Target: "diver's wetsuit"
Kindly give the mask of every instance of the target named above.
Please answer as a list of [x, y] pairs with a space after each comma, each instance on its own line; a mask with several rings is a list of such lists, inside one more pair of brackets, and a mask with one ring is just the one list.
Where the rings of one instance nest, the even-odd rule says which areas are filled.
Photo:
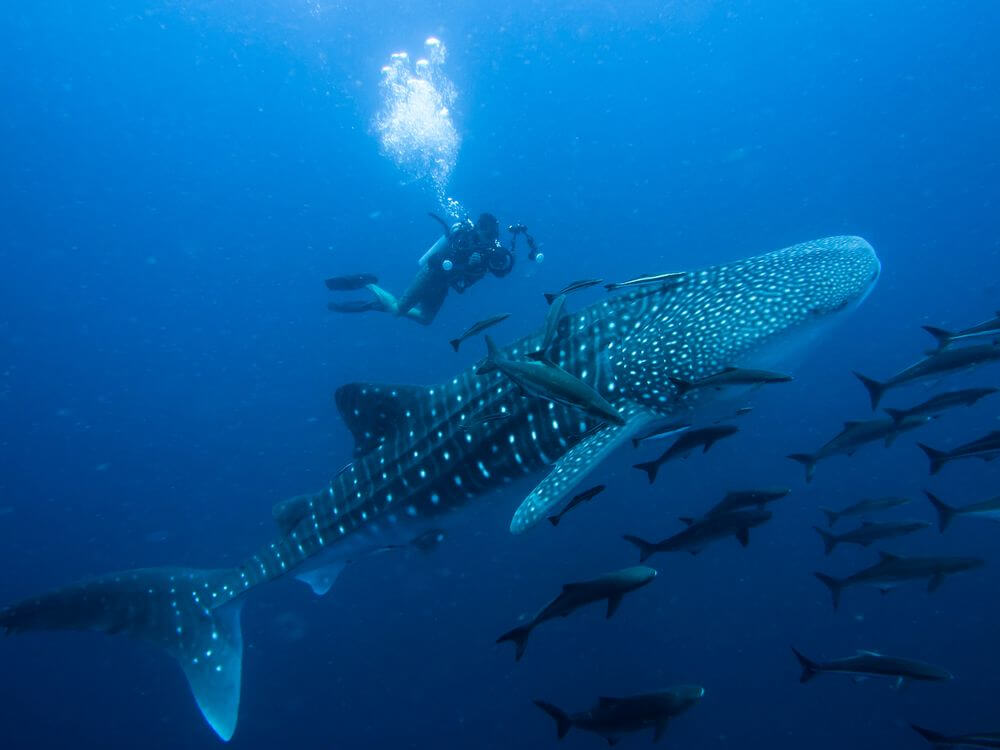
[[417, 275], [404, 294], [398, 299], [374, 283], [364, 285], [376, 296], [375, 300], [363, 302], [329, 303], [329, 309], [339, 312], [359, 312], [370, 310], [389, 312], [399, 316], [406, 316], [426, 326], [432, 322], [441, 308], [450, 288], [461, 293], [489, 273], [500, 278], [509, 274], [515, 264], [512, 250], [504, 247], [499, 240], [499, 229], [495, 218], [485, 213], [475, 225], [468, 221], [453, 225], [447, 235], [440, 238], [421, 260]]

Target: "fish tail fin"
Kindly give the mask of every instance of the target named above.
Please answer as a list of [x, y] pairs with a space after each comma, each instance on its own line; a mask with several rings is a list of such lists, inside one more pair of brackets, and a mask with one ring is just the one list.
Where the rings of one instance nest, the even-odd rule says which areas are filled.
[[811, 454], [797, 453], [799, 454], [791, 454], [786, 457], [803, 465], [805, 469], [805, 479], [807, 483], [812, 481], [816, 463], [815, 457]]
[[571, 727], [572, 723], [568, 715], [556, 706], [541, 700], [534, 700], [534, 704], [556, 721], [557, 729], [557, 738], [561, 739], [565, 737]]
[[460, 345], [461, 343], [461, 339], [457, 338], [449, 341], [451, 346], [456, 353], [459, 352]]
[[938, 327], [930, 326], [922, 326], [923, 330], [930, 334], [935, 340], [939, 349], [943, 349], [950, 344], [953, 336], [952, 332]]
[[792, 650], [799, 662], [802, 668], [802, 672], [800, 676], [800, 683], [804, 683], [808, 682], [816, 676], [820, 672], [819, 665], [806, 657], [792, 646]]
[[903, 419], [906, 415], [905, 411], [900, 409], [888, 408], [888, 407], [883, 409], [893, 420], [896, 425], [900, 424]]
[[624, 535], [623, 539], [637, 547], [640, 553], [640, 562], [644, 562], [657, 551], [656, 545], [633, 535]]
[[819, 510], [825, 514], [827, 518], [828, 522], [828, 527], [832, 528], [836, 524], [840, 517], [838, 512], [828, 508], [824, 507], [820, 507]]
[[548, 358], [545, 349], [541, 349], [536, 351], [529, 353], [525, 355], [527, 359], [534, 361], [544, 361]]
[[956, 509], [946, 504], [936, 496], [930, 492], [925, 490], [926, 495], [938, 514], [938, 522], [939, 530], [942, 534], [947, 528], [956, 515]]
[[917, 444], [926, 455], [929, 460], [929, 470], [931, 475], [937, 474], [943, 466], [947, 460], [947, 453], [932, 448], [922, 443]]
[[650, 461], [637, 464], [634, 465], [634, 468], [642, 470], [646, 473], [650, 484], [654, 483], [659, 469], [660, 464], [656, 461]]
[[[232, 601], [232, 589], [242, 591], [244, 586], [235, 570], [203, 570], [179, 568], [149, 568], [112, 573], [30, 598], [0, 610], [0, 631], [10, 634], [38, 630], [94, 630], [111, 634], [122, 633], [161, 646], [179, 661], [202, 715], [219, 737], [228, 742], [235, 731], [239, 710], [243, 647], [240, 623], [241, 600]], [[215, 605], [220, 599], [228, 603]]]
[[910, 724], [911, 728], [927, 741], [938, 747], [950, 747], [946, 736], [937, 732], [924, 728], [915, 724]]
[[864, 386], [868, 392], [871, 402], [873, 412], [877, 407], [885, 391], [887, 386], [883, 383], [875, 380], [855, 371], [854, 374]]
[[557, 527], [561, 519], [560, 515], [553, 515], [547, 518], [553, 527]]
[[825, 530], [818, 527], [813, 527], [816, 532], [820, 535], [824, 543], [825, 554], [829, 555], [833, 552], [840, 540], [833, 534]]
[[515, 628], [502, 635], [497, 639], [496, 643], [500, 643], [509, 641], [515, 643], [515, 660], [519, 662], [524, 653], [531, 630], [531, 625], [523, 625]]
[[543, 293], [546, 300], [547, 304], [551, 305], [554, 301], [559, 295], [556, 293]]
[[814, 574], [816, 578], [826, 585], [830, 591], [832, 597], [833, 605], [835, 612], [839, 607], [843, 583], [841, 581], [823, 573], [818, 572]]
[[669, 377], [670, 382], [676, 387], [679, 396], [683, 396], [694, 387], [692, 382], [687, 380], [675, 377]]
[[489, 335], [484, 336], [487, 349], [487, 355], [486, 360], [474, 371], [479, 375], [491, 372], [497, 369], [496, 362], [499, 352], [495, 344]]

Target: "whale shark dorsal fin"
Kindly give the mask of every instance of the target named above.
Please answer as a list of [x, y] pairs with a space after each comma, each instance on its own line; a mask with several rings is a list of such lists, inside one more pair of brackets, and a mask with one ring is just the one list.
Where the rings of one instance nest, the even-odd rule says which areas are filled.
[[355, 439], [355, 456], [362, 456], [374, 449], [381, 443], [428, 413], [431, 408], [431, 389], [423, 386], [364, 383], [350, 383], [337, 389], [334, 396], [341, 417]]
[[543, 519], [556, 507], [564, 501], [583, 480], [602, 460], [652, 419], [651, 413], [641, 407], [629, 404], [622, 413], [625, 422], [623, 426], [608, 425], [578, 443], [560, 458], [549, 473], [522, 502], [513, 516], [510, 526], [511, 533], [520, 534]]

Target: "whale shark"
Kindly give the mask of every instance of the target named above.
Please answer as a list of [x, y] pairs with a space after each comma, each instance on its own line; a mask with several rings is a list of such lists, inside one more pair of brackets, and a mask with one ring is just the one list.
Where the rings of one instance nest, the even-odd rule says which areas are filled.
[[[730, 367], [772, 367], [788, 358], [867, 296], [880, 274], [880, 264], [871, 246], [860, 237], [842, 236], [815, 240], [740, 261], [671, 275], [665, 283], [629, 287], [561, 318], [547, 349], [549, 361], [600, 393], [621, 417], [612, 424], [565, 404], [526, 395], [498, 369], [479, 375], [475, 366], [436, 386], [353, 383], [339, 387], [335, 402], [355, 441], [354, 460], [334, 475], [325, 488], [280, 502], [272, 513], [278, 529], [274, 539], [233, 568], [145, 568], [105, 574], [28, 598], [0, 610], [0, 630], [6, 633], [66, 629], [121, 633], [158, 645], [178, 660], [205, 721], [226, 742], [236, 730], [242, 682], [241, 606], [250, 590], [287, 574], [295, 574], [321, 595], [329, 590], [343, 566], [394, 543], [406, 543], [426, 529], [435, 528], [480, 497], [518, 479], [548, 471], [516, 511], [509, 527], [515, 535], [526, 531], [567, 500], [594, 467], [653, 420], [677, 414], [698, 413], [716, 397], [714, 389], [696, 389], [681, 396], [671, 378], [694, 382]], [[499, 350], [511, 362], [526, 357], [547, 342], [542, 329]], [[483, 415], [506, 414], [508, 418], [482, 420]]]

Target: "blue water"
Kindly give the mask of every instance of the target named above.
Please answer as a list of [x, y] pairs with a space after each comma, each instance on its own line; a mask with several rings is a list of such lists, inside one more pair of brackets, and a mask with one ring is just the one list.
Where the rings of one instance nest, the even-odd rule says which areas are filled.
[[[351, 381], [437, 383], [481, 357], [478, 340], [453, 355], [446, 341], [473, 321], [502, 310], [515, 314], [495, 335], [509, 341], [541, 324], [544, 292], [584, 277], [622, 278], [723, 262], [830, 234], [862, 234], [881, 255], [883, 276], [865, 304], [808, 355], [791, 384], [760, 391], [736, 438], [666, 469], [652, 489], [631, 464], [657, 450], [621, 450], [595, 473], [610, 490], [560, 525], [513, 538], [506, 524], [531, 483], [485, 497], [430, 557], [379, 555], [351, 568], [324, 599], [289, 578], [256, 591], [245, 604], [243, 699], [234, 747], [547, 748], [555, 729], [530, 698], [578, 710], [597, 698], [695, 681], [708, 691], [700, 705], [669, 728], [667, 741], [676, 748], [926, 747], [906, 725], [913, 720], [950, 732], [1000, 729], [996, 712], [1000, 567], [995, 526], [970, 520], [884, 545], [900, 553], [983, 555], [986, 568], [952, 578], [933, 596], [916, 584], [888, 595], [851, 588], [837, 614], [811, 570], [845, 574], [873, 561], [875, 552], [848, 548], [827, 559], [813, 530], [820, 505], [842, 506], [869, 495], [902, 494], [915, 501], [896, 516], [932, 518], [923, 487], [959, 504], [996, 494], [997, 465], [963, 461], [931, 479], [914, 439], [947, 448], [997, 428], [998, 401], [950, 413], [916, 435], [821, 464], [810, 485], [785, 454], [817, 448], [847, 420], [871, 413], [852, 368], [881, 378], [912, 362], [931, 342], [918, 325], [970, 326], [1000, 308], [999, 4], [956, 2], [773, 2], [685, 0], [674, 3], [423, 3], [179, 2], [45, 2], [6, 9], [0, 31], [0, 211], [0, 604], [110, 569], [160, 565], [231, 566], [272, 538], [271, 504], [321, 486], [350, 456], [352, 442], [330, 399], [334, 387]], [[417, 48], [430, 33], [447, 41], [461, 151], [448, 190], [470, 210], [528, 224], [547, 259], [450, 299], [429, 329], [379, 315], [346, 318], [327, 313], [326, 275], [374, 270], [390, 289], [402, 290], [435, 234], [433, 190], [407, 178], [381, 154], [371, 127], [380, 67], [396, 48]], [[200, 718], [176, 663], [151, 646], [89, 633], [41, 633], [0, 640], [2, 747], [213, 748], [220, 743]], [[538, 628], [521, 663], [495, 638], [571, 582], [635, 562], [622, 532], [663, 537], [732, 488], [779, 484], [795, 488], [745, 550], [728, 541], [701, 554], [654, 557], [662, 575], [606, 622], [599, 606]], [[790, 644], [822, 659], [871, 648], [939, 663], [956, 674], [954, 683], [905, 689], [826, 676], [801, 687]], [[996, 367], [946, 381], [947, 387], [998, 383]], [[934, 392], [920, 386], [892, 393], [886, 403], [908, 405]], [[573, 732], [565, 747], [601, 747], [600, 739]], [[648, 732], [623, 741], [641, 747]]]

